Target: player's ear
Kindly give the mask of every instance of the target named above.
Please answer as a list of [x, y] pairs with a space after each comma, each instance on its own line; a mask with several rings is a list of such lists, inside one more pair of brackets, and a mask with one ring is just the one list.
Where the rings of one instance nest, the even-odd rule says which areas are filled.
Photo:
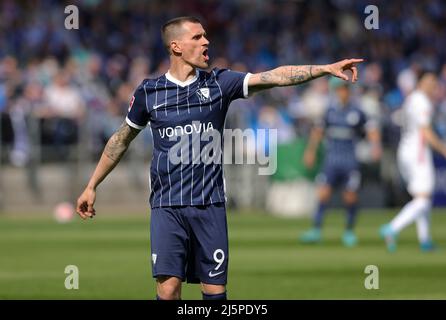
[[180, 55], [181, 53], [181, 48], [179, 42], [177, 40], [173, 40], [170, 42], [170, 46], [172, 53], [172, 54], [176, 55]]

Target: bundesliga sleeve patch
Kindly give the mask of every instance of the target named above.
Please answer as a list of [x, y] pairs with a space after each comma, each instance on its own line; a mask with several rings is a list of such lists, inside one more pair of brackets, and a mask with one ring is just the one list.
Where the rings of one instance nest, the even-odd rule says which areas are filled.
[[128, 112], [129, 111], [130, 111], [132, 107], [135, 100], [135, 96], [132, 96], [132, 98], [129, 104]]

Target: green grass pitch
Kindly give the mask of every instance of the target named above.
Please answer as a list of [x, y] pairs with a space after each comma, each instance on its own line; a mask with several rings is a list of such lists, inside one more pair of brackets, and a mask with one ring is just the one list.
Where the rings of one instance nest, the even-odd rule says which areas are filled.
[[[228, 214], [230, 246], [228, 297], [232, 299], [446, 299], [446, 215], [440, 210], [435, 211], [433, 217], [433, 235], [440, 249], [433, 253], [421, 253], [418, 248], [414, 225], [401, 233], [398, 251], [393, 254], [387, 253], [377, 234], [379, 226], [390, 219], [395, 211], [363, 211], [359, 218], [357, 231], [360, 242], [357, 247], [349, 249], [342, 246], [340, 238], [343, 230], [344, 216], [340, 210], [328, 212], [325, 226], [323, 243], [310, 246], [299, 244], [297, 240], [299, 234], [309, 226], [309, 219], [279, 218], [264, 214], [232, 212]], [[50, 218], [40, 217], [4, 215], [0, 217], [0, 299], [151, 299], [155, 297], [154, 282], [151, 276], [149, 246], [149, 215], [107, 216], [107, 212], [99, 212], [95, 220], [83, 221], [77, 218], [69, 224], [59, 224]], [[367, 265], [376, 265], [379, 269], [379, 290], [368, 290], [363, 286], [366, 275], [363, 271]], [[66, 290], [64, 284], [66, 275], [64, 271], [67, 265], [76, 265], [79, 269], [79, 290]], [[201, 299], [199, 285], [184, 284], [183, 299]]]

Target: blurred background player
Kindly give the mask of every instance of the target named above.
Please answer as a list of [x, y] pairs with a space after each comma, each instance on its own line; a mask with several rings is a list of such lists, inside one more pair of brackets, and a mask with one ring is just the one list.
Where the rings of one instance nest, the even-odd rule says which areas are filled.
[[322, 240], [321, 230], [325, 211], [332, 194], [333, 188], [339, 187], [343, 188], [343, 200], [347, 213], [346, 230], [342, 238], [344, 246], [351, 247], [357, 244], [357, 237], [353, 231], [357, 213], [358, 190], [361, 178], [357, 159], [355, 155], [355, 149], [356, 141], [360, 139], [364, 132], [367, 131], [367, 138], [372, 146], [372, 153], [373, 160], [378, 160], [381, 154], [380, 137], [376, 122], [370, 121], [351, 96], [350, 88], [347, 84], [336, 78], [330, 78], [330, 89], [335, 93], [332, 97], [327, 110], [322, 121], [313, 128], [304, 156], [304, 164], [310, 168], [314, 166], [319, 145], [325, 135], [326, 141], [325, 155], [322, 172], [317, 176], [318, 188], [318, 197], [319, 203], [314, 216], [313, 228], [304, 233], [299, 239], [304, 243], [315, 243]]
[[417, 88], [407, 97], [402, 109], [403, 115], [403, 123], [402, 134], [398, 149], [397, 158], [398, 166], [412, 200], [406, 204], [394, 219], [388, 224], [383, 225], [380, 230], [380, 234], [386, 241], [387, 249], [391, 252], [396, 251], [396, 239], [398, 234], [411, 223], [416, 222], [417, 232], [421, 250], [428, 251], [435, 249], [430, 232], [430, 223], [431, 201], [435, 179], [431, 148], [446, 157], [446, 145], [442, 143], [431, 127], [433, 104], [438, 93], [438, 80], [436, 75], [432, 73], [425, 73], [420, 76]]

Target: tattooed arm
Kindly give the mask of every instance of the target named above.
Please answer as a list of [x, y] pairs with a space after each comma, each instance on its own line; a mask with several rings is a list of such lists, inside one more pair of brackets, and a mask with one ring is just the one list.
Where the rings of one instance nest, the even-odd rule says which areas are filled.
[[260, 73], [254, 74], [249, 78], [248, 85], [248, 91], [251, 93], [259, 92], [258, 91], [275, 87], [296, 85], [304, 83], [329, 74], [348, 81], [349, 79], [347, 75], [342, 71], [350, 70], [352, 73], [352, 82], [357, 81], [357, 71], [356, 64], [362, 62], [364, 59], [347, 59], [328, 65], [313, 65], [291, 66], [282, 66], [272, 70]]
[[96, 188], [114, 168], [118, 163], [128, 148], [131, 142], [138, 134], [140, 130], [132, 128], [124, 122], [116, 132], [112, 136], [107, 143], [97, 166], [86, 188], [78, 199], [76, 212], [80, 215], [82, 219], [86, 219], [88, 217], [92, 218], [95, 214], [94, 204], [96, 196]]

